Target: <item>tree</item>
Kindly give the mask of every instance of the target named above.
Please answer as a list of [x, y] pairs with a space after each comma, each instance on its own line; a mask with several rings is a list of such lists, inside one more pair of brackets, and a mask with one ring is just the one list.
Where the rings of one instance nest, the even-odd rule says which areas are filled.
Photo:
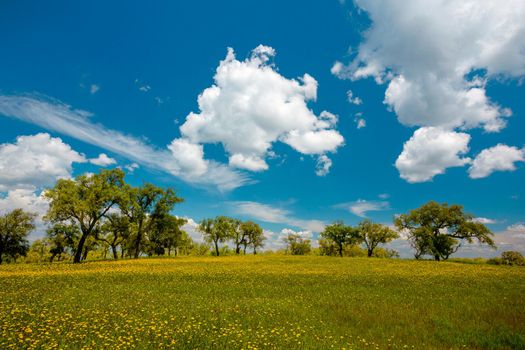
[[148, 183], [136, 188], [127, 186], [125, 190], [125, 195], [121, 205], [121, 210], [136, 226], [136, 231], [134, 237], [133, 249], [135, 258], [139, 257], [141, 250], [141, 244], [145, 238], [145, 234], [150, 231], [157, 220], [170, 212], [176, 203], [180, 203], [184, 200], [176, 196], [175, 192], [170, 188], [163, 190], [163, 189]]
[[214, 219], [205, 219], [201, 221], [199, 225], [198, 230], [203, 233], [205, 240], [209, 243], [213, 243], [215, 250], [216, 257], [220, 255], [219, 245], [218, 244], [226, 241], [233, 236], [233, 232], [232, 219], [225, 216], [219, 216]]
[[108, 244], [111, 249], [113, 257], [116, 261], [118, 259], [118, 255], [117, 248], [120, 244], [122, 250], [123, 249], [122, 245], [130, 236], [131, 225], [128, 217], [117, 213], [112, 213], [107, 215], [105, 221], [97, 232], [96, 238]]
[[243, 243], [244, 245], [244, 253], [246, 253], [246, 246], [250, 245], [253, 249], [254, 256], [257, 252], [257, 248], [263, 247], [265, 239], [263, 229], [256, 223], [252, 221], [246, 221], [241, 224], [240, 230], [242, 231], [244, 239]]
[[360, 240], [360, 238], [358, 230], [350, 226], [345, 225], [341, 222], [334, 222], [333, 224], [326, 226], [324, 230], [320, 234], [323, 238], [331, 240], [337, 247], [338, 254], [341, 258], [343, 255], [344, 248], [347, 244], [350, 245], [357, 244]]
[[232, 229], [232, 236], [235, 246], [235, 254], [238, 255], [240, 254], [240, 249], [243, 244], [245, 248], [246, 247], [248, 240], [247, 234], [245, 230], [243, 230], [242, 226], [244, 223], [237, 219], [231, 219]]
[[293, 255], [305, 255], [310, 253], [311, 249], [311, 242], [309, 239], [303, 238], [300, 234], [296, 233], [290, 233], [283, 239], [287, 246], [286, 253]]
[[399, 230], [407, 230], [409, 237], [409, 241], [416, 251], [416, 258], [426, 255], [432, 255], [436, 261], [447, 258], [452, 254], [456, 252], [460, 246], [460, 240], [465, 240], [470, 243], [475, 239], [482, 243], [495, 247], [494, 241], [492, 239], [493, 233], [484, 225], [478, 222], [474, 221], [474, 216], [463, 212], [463, 207], [458, 205], [438, 204], [432, 200], [419, 208], [411, 211], [407, 214], [402, 214], [395, 219], [395, 224]]
[[375, 249], [379, 244], [387, 243], [399, 237], [398, 233], [390, 228], [382, 224], [374, 223], [369, 220], [363, 220], [358, 226], [358, 234], [360, 238], [365, 244], [367, 249], [367, 253], [368, 257], [372, 257]]
[[20, 256], [25, 256], [29, 248], [29, 242], [27, 241], [27, 237], [31, 231], [35, 228], [34, 221], [36, 214], [26, 212], [21, 209], [14, 209], [12, 211], [0, 216], [0, 265], [3, 261], [4, 256], [14, 259]]
[[58, 255], [59, 261], [63, 254], [69, 250], [73, 252], [75, 248], [75, 242], [77, 242], [79, 237], [81, 233], [77, 225], [64, 223], [58, 222], [60, 223], [56, 223], [47, 229], [47, 237], [49, 242], [51, 246], [49, 251], [51, 255], [50, 262], [54, 260]]
[[188, 220], [181, 218], [168, 214], [158, 219], [154, 226], [150, 240], [156, 248], [154, 249], [159, 255], [163, 255], [167, 248], [168, 256], [170, 256], [173, 249], [177, 255], [177, 248], [183, 244], [184, 237], [183, 236], [184, 232], [181, 228]]
[[124, 172], [119, 169], [113, 169], [111, 170], [103, 170], [98, 174], [86, 174], [78, 176], [74, 179], [59, 179], [53, 188], [46, 191], [44, 195], [50, 202], [50, 204], [46, 219], [52, 222], [74, 222], [80, 227], [81, 235], [76, 248], [73, 262], [78, 264], [81, 260], [83, 255], [85, 242], [93, 233], [100, 221], [106, 214], [113, 207], [122, 199], [122, 188], [124, 184]]

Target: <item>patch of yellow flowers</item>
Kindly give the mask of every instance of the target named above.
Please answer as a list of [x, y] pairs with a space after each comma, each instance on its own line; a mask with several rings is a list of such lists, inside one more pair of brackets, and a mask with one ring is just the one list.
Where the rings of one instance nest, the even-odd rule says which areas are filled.
[[[24, 264], [0, 266], [0, 349], [133, 349], [137, 348], [156, 349], [167, 348], [263, 349], [302, 348], [331, 349], [404, 349], [440, 347], [440, 338], [432, 339], [437, 322], [451, 322], [451, 333], [464, 317], [457, 314], [458, 320], [426, 320], [446, 309], [454, 313], [454, 303], [458, 301], [456, 293], [480, 292], [479, 286], [499, 288], [498, 301], [505, 297], [516, 311], [505, 325], [517, 331], [523, 330], [523, 325], [511, 323], [523, 320], [524, 303], [500, 286], [513, 279], [523, 295], [525, 276], [523, 270], [441, 263], [352, 258], [261, 256], [195, 257], [90, 262], [78, 265], [66, 263], [40, 265]], [[472, 314], [465, 314], [464, 318], [480, 317], [490, 311], [491, 288], [483, 290], [479, 299], [471, 296], [471, 304], [461, 305]], [[449, 348], [460, 348], [469, 340], [452, 333]], [[478, 302], [489, 299], [486, 305]]]

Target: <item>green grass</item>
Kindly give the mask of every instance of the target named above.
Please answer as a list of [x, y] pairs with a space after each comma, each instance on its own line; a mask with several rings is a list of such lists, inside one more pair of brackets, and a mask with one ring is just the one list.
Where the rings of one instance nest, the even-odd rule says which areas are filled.
[[197, 257], [94, 262], [75, 265], [64, 263], [50, 265], [22, 264], [0, 266], [0, 348], [152, 348], [296, 348], [447, 349], [454, 348], [525, 349], [525, 268], [436, 262], [351, 258], [268, 256], [245, 256], [241, 257]]

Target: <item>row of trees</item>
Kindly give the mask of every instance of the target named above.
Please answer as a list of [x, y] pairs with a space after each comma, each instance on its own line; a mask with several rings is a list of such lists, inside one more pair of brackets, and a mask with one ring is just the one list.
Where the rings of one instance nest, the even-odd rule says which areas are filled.
[[[385, 225], [374, 223], [369, 220], [364, 220], [354, 228], [339, 221], [327, 226], [320, 234], [321, 238], [319, 241], [319, 254], [330, 256], [360, 256], [364, 252], [360, 245], [365, 245], [364, 254], [370, 258], [376, 254], [378, 245], [390, 242], [394, 239], [399, 237], [398, 233]], [[308, 254], [312, 251], [311, 240], [301, 236], [299, 233], [290, 233], [282, 239], [286, 245], [286, 253], [293, 255], [304, 255]], [[398, 256], [397, 252], [385, 249], [381, 249], [379, 256], [389, 257]]]
[[[101, 245], [110, 248], [115, 259], [127, 255], [136, 258], [143, 253], [152, 254], [163, 254], [167, 250], [168, 254], [180, 246], [191, 243], [189, 238], [180, 228], [186, 221], [170, 214], [175, 204], [183, 202], [171, 188], [164, 189], [148, 183], [135, 187], [124, 182], [124, 173], [121, 169], [103, 170], [97, 174], [85, 174], [72, 179], [59, 179], [54, 187], [45, 191], [44, 195], [49, 201], [49, 209], [43, 220], [48, 222], [47, 238], [41, 242], [41, 250], [48, 249], [52, 260], [65, 254], [72, 254], [74, 264], [86, 259], [89, 251]], [[20, 208], [0, 217], [0, 255], [12, 258], [26, 254], [28, 249], [27, 235], [34, 227], [35, 214], [24, 213]]]
[[[321, 255], [359, 255], [359, 245], [364, 245], [368, 257], [374, 256], [379, 245], [387, 243], [399, 237], [400, 233], [404, 233], [415, 252], [414, 257], [418, 259], [428, 256], [438, 261], [447, 259], [460, 248], [463, 242], [473, 243], [476, 239], [479, 243], [495, 248], [495, 244], [492, 238], [493, 234], [484, 224], [476, 221], [474, 216], [464, 212], [462, 206], [442, 204], [431, 201], [419, 208], [398, 216], [394, 220], [395, 229], [384, 225], [365, 220], [355, 227], [346, 225], [342, 222], [336, 222], [325, 227], [324, 231], [320, 233], [322, 239], [318, 242]], [[308, 254], [311, 249], [311, 241], [293, 233], [284, 238], [289, 254], [299, 255]], [[396, 251], [381, 249], [379, 256], [397, 256]]]
[[231, 241], [235, 247], [235, 254], [240, 255], [241, 247], [245, 255], [247, 247], [251, 247], [253, 250], [253, 254], [256, 254], [258, 248], [263, 247], [265, 238], [263, 234], [263, 230], [259, 225], [252, 221], [248, 221], [244, 222], [240, 220], [224, 216], [219, 216], [212, 219], [204, 219], [199, 224], [198, 229], [203, 235], [206, 241], [213, 245], [216, 257], [220, 255], [219, 243], [225, 243]]
[[[187, 221], [170, 214], [174, 206], [182, 201], [171, 188], [163, 189], [148, 183], [135, 187], [124, 182], [124, 174], [120, 169], [104, 170], [97, 174], [81, 175], [73, 179], [59, 179], [54, 187], [45, 191], [44, 196], [50, 201], [49, 209], [44, 218], [48, 223], [47, 238], [39, 243], [41, 249], [49, 252], [51, 261], [71, 254], [75, 263], [86, 259], [89, 252], [100, 247], [111, 252], [114, 259], [125, 256], [137, 258], [142, 254], [157, 255], [176, 253], [181, 249], [189, 249], [196, 245], [181, 228]], [[436, 260], [447, 259], [461, 247], [462, 242], [478, 242], [494, 247], [493, 234], [485, 225], [476, 221], [474, 216], [463, 212], [462, 206], [441, 204], [432, 201], [419, 208], [398, 216], [394, 220], [395, 229], [366, 220], [354, 227], [338, 222], [328, 225], [320, 235], [319, 248], [321, 255], [342, 255], [360, 245], [365, 245], [368, 257], [377, 253], [379, 245], [387, 243], [399, 237], [399, 233], [404, 233], [414, 250], [416, 259], [429, 256]], [[254, 254], [263, 246], [265, 238], [261, 227], [252, 221], [242, 221], [224, 216], [204, 220], [197, 226], [207, 242], [213, 246], [215, 255], [220, 255], [219, 244], [233, 244], [236, 254], [251, 248]], [[26, 254], [29, 248], [27, 236], [35, 227], [35, 215], [16, 209], [0, 217], [0, 264], [4, 257], [15, 259]], [[285, 238], [286, 252], [293, 255], [308, 254], [311, 250], [311, 241], [293, 233]], [[381, 255], [396, 255], [383, 249]]]

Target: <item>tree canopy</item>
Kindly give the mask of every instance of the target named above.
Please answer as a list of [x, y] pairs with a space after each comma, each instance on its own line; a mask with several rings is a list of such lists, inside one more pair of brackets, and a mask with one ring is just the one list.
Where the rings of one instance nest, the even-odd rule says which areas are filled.
[[415, 257], [419, 258], [424, 255], [430, 255], [436, 260], [446, 259], [458, 250], [461, 244], [461, 240], [465, 240], [470, 243], [476, 240], [483, 244], [495, 247], [494, 241], [492, 239], [493, 233], [483, 224], [475, 221], [473, 215], [465, 213], [462, 206], [457, 205], [439, 204], [433, 201], [430, 201], [419, 208], [411, 211], [407, 214], [399, 215], [395, 220], [395, 224], [399, 230], [406, 230], [409, 236], [409, 241], [414, 249], [416, 250]]
[[384, 225], [378, 223], [374, 223], [369, 220], [364, 220], [359, 224], [357, 229], [360, 239], [365, 245], [367, 249], [367, 253], [368, 257], [373, 256], [374, 251], [379, 244], [387, 243], [399, 237], [398, 233], [392, 229]]
[[351, 245], [355, 244], [359, 242], [360, 238], [358, 230], [339, 221], [325, 227], [325, 229], [319, 234], [323, 237], [331, 241], [336, 245], [338, 254], [341, 258], [343, 255], [343, 250], [346, 245]]
[[34, 221], [36, 214], [26, 212], [21, 209], [15, 209], [0, 216], [0, 264], [2, 263], [4, 257], [15, 259], [19, 256], [25, 256], [29, 248], [29, 244], [27, 237], [35, 227]]

